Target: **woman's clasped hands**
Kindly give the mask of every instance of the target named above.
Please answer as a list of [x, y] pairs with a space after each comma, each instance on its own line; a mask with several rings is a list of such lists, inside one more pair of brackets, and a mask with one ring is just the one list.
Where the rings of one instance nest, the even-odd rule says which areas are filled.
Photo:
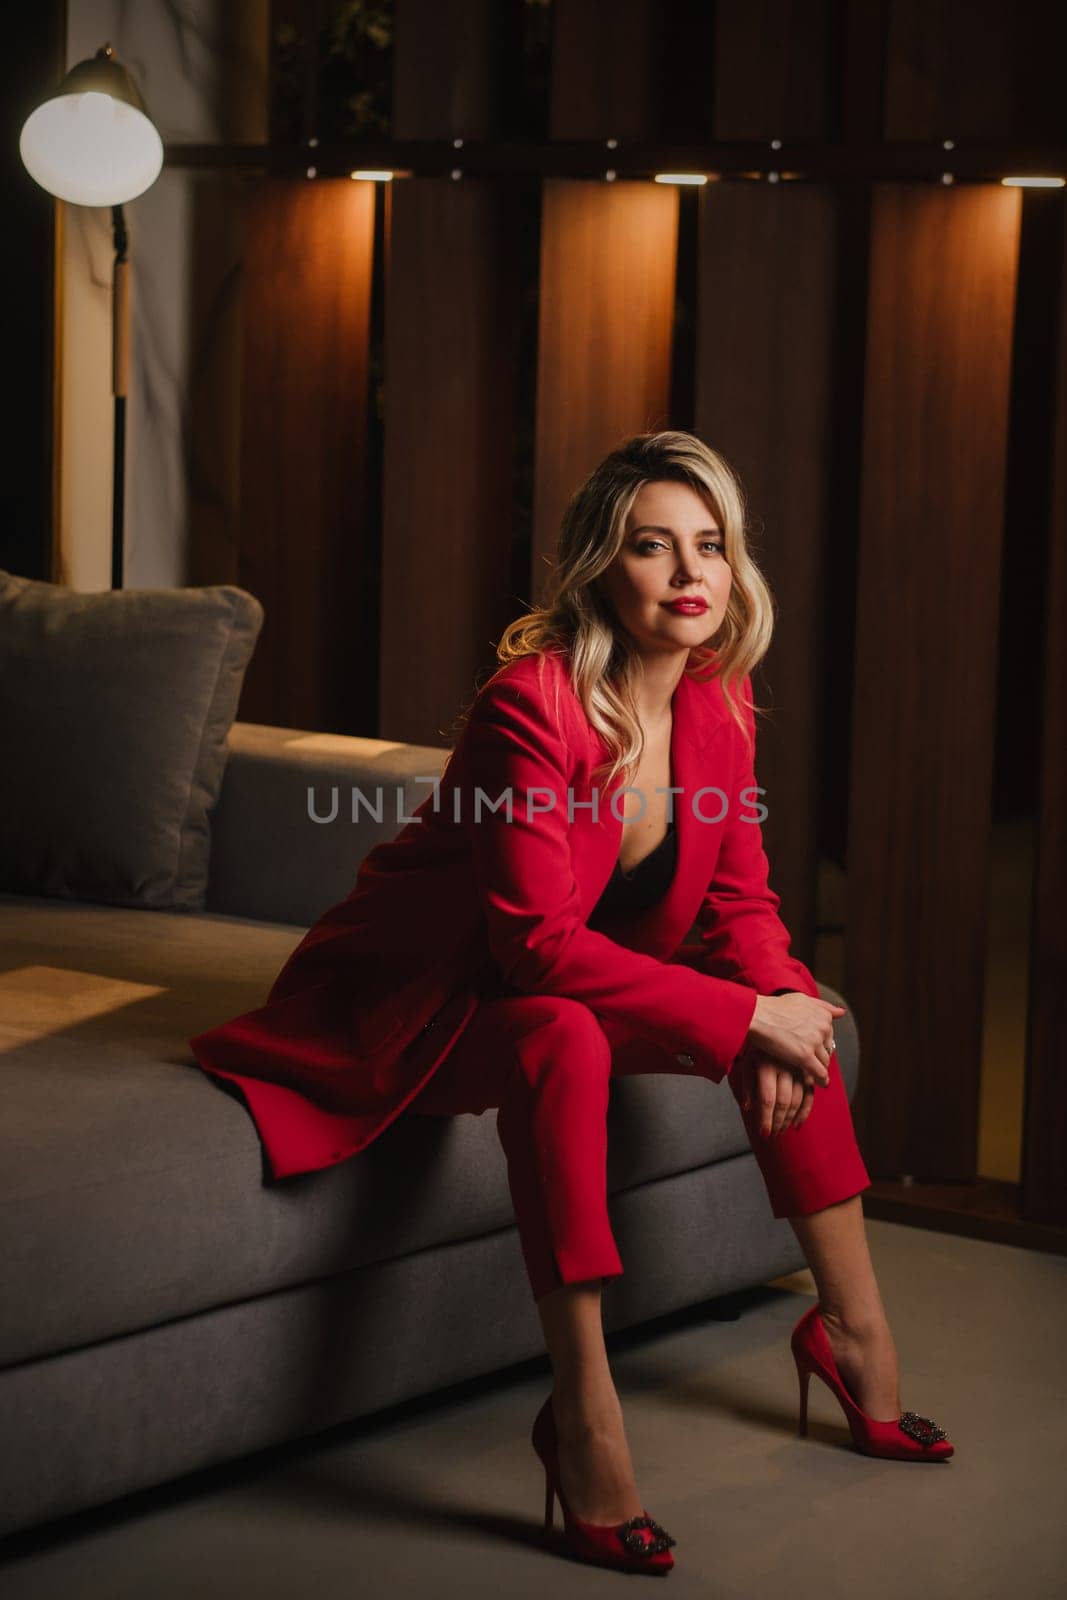
[[761, 1135], [770, 1137], [802, 1124], [810, 1113], [816, 1086], [826, 1087], [830, 1081], [829, 1064], [833, 1048], [833, 1020], [847, 1013], [847, 1008], [799, 992], [778, 996], [759, 996], [745, 1044], [732, 1069], [742, 1111], [759, 1106]]

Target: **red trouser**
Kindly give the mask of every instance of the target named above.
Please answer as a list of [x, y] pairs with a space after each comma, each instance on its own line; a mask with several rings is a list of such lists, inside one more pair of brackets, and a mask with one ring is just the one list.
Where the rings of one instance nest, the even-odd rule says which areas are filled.
[[[577, 999], [506, 991], [483, 999], [455, 1046], [403, 1113], [448, 1116], [498, 1108], [497, 1128], [507, 1161], [508, 1181], [527, 1272], [535, 1300], [564, 1283], [617, 1276], [623, 1272], [607, 1211], [607, 1113], [611, 1075], [660, 1072], [685, 1073], [676, 1056], [596, 1014]], [[836, 1053], [830, 1060], [830, 1084], [817, 1089], [805, 1123], [769, 1138], [759, 1135], [759, 1105], [740, 1111], [776, 1217], [810, 1213], [854, 1195], [871, 1183], [856, 1140]], [[737, 1100], [739, 1089], [732, 1072], [727, 1076]]]

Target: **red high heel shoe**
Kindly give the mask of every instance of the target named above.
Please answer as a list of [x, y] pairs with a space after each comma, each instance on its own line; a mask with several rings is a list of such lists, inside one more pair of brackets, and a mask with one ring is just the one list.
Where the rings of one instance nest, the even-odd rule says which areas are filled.
[[619, 1525], [603, 1525], [584, 1522], [571, 1511], [560, 1487], [557, 1434], [551, 1395], [545, 1401], [533, 1423], [531, 1442], [546, 1472], [545, 1531], [546, 1538], [553, 1529], [554, 1498], [558, 1497], [562, 1510], [565, 1532], [572, 1551], [581, 1560], [623, 1570], [665, 1574], [674, 1566], [674, 1559], [668, 1548], [677, 1542], [645, 1512]]
[[943, 1460], [953, 1455], [954, 1447], [938, 1423], [907, 1410], [896, 1420], [876, 1420], [866, 1415], [856, 1403], [842, 1379], [820, 1313], [820, 1307], [817, 1303], [798, 1320], [790, 1338], [800, 1384], [800, 1412], [798, 1432], [802, 1438], [807, 1434], [807, 1392], [811, 1374], [815, 1373], [826, 1383], [842, 1405], [856, 1449], [871, 1456], [907, 1460]]

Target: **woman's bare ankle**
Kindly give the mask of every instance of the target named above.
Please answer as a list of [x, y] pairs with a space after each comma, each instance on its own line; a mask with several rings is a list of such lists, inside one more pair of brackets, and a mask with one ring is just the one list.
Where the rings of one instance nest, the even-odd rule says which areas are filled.
[[839, 1308], [820, 1307], [820, 1316], [828, 1332], [852, 1340], [861, 1341], [876, 1340], [888, 1333], [888, 1323], [883, 1306], [872, 1304]]
[[562, 1487], [574, 1511], [584, 1520], [599, 1524], [614, 1524], [641, 1513], [643, 1508], [637, 1489], [619, 1401], [613, 1386], [591, 1389], [587, 1386], [576, 1389], [562, 1401], [553, 1389], [553, 1405], [560, 1448]]
[[609, 1374], [606, 1378], [590, 1382], [587, 1377], [579, 1381], [555, 1378], [552, 1392], [553, 1412], [559, 1429], [563, 1431], [584, 1432], [614, 1431], [620, 1426], [622, 1418], [620, 1401]]

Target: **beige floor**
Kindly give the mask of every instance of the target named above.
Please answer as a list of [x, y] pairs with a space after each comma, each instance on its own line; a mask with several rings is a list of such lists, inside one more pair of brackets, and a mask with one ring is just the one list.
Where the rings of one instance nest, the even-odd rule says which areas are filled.
[[[1064, 1485], [1067, 1481], [1067, 1260], [1057, 1257], [872, 1220], [868, 1234], [901, 1357], [903, 1404], [945, 1424], [958, 1450], [945, 1465], [881, 1462], [853, 1452], [837, 1403], [817, 1380], [811, 1386], [812, 1437], [796, 1436], [797, 1386], [787, 1338], [814, 1287], [807, 1271], [744, 1297], [740, 1318], [722, 1322], [705, 1306], [613, 1340], [612, 1360], [645, 1504], [679, 1541], [668, 1593], [754, 1600], [780, 1596], [795, 1600], [1060, 1600], [1067, 1568]], [[11, 1553], [0, 1574], [4, 1600], [204, 1600], [315, 1595], [316, 1600], [356, 1597], [580, 1597], [621, 1593], [625, 1576], [582, 1566], [541, 1547], [542, 1475], [527, 1440], [528, 1425], [548, 1386], [547, 1364], [535, 1363], [419, 1404], [93, 1514]]]

